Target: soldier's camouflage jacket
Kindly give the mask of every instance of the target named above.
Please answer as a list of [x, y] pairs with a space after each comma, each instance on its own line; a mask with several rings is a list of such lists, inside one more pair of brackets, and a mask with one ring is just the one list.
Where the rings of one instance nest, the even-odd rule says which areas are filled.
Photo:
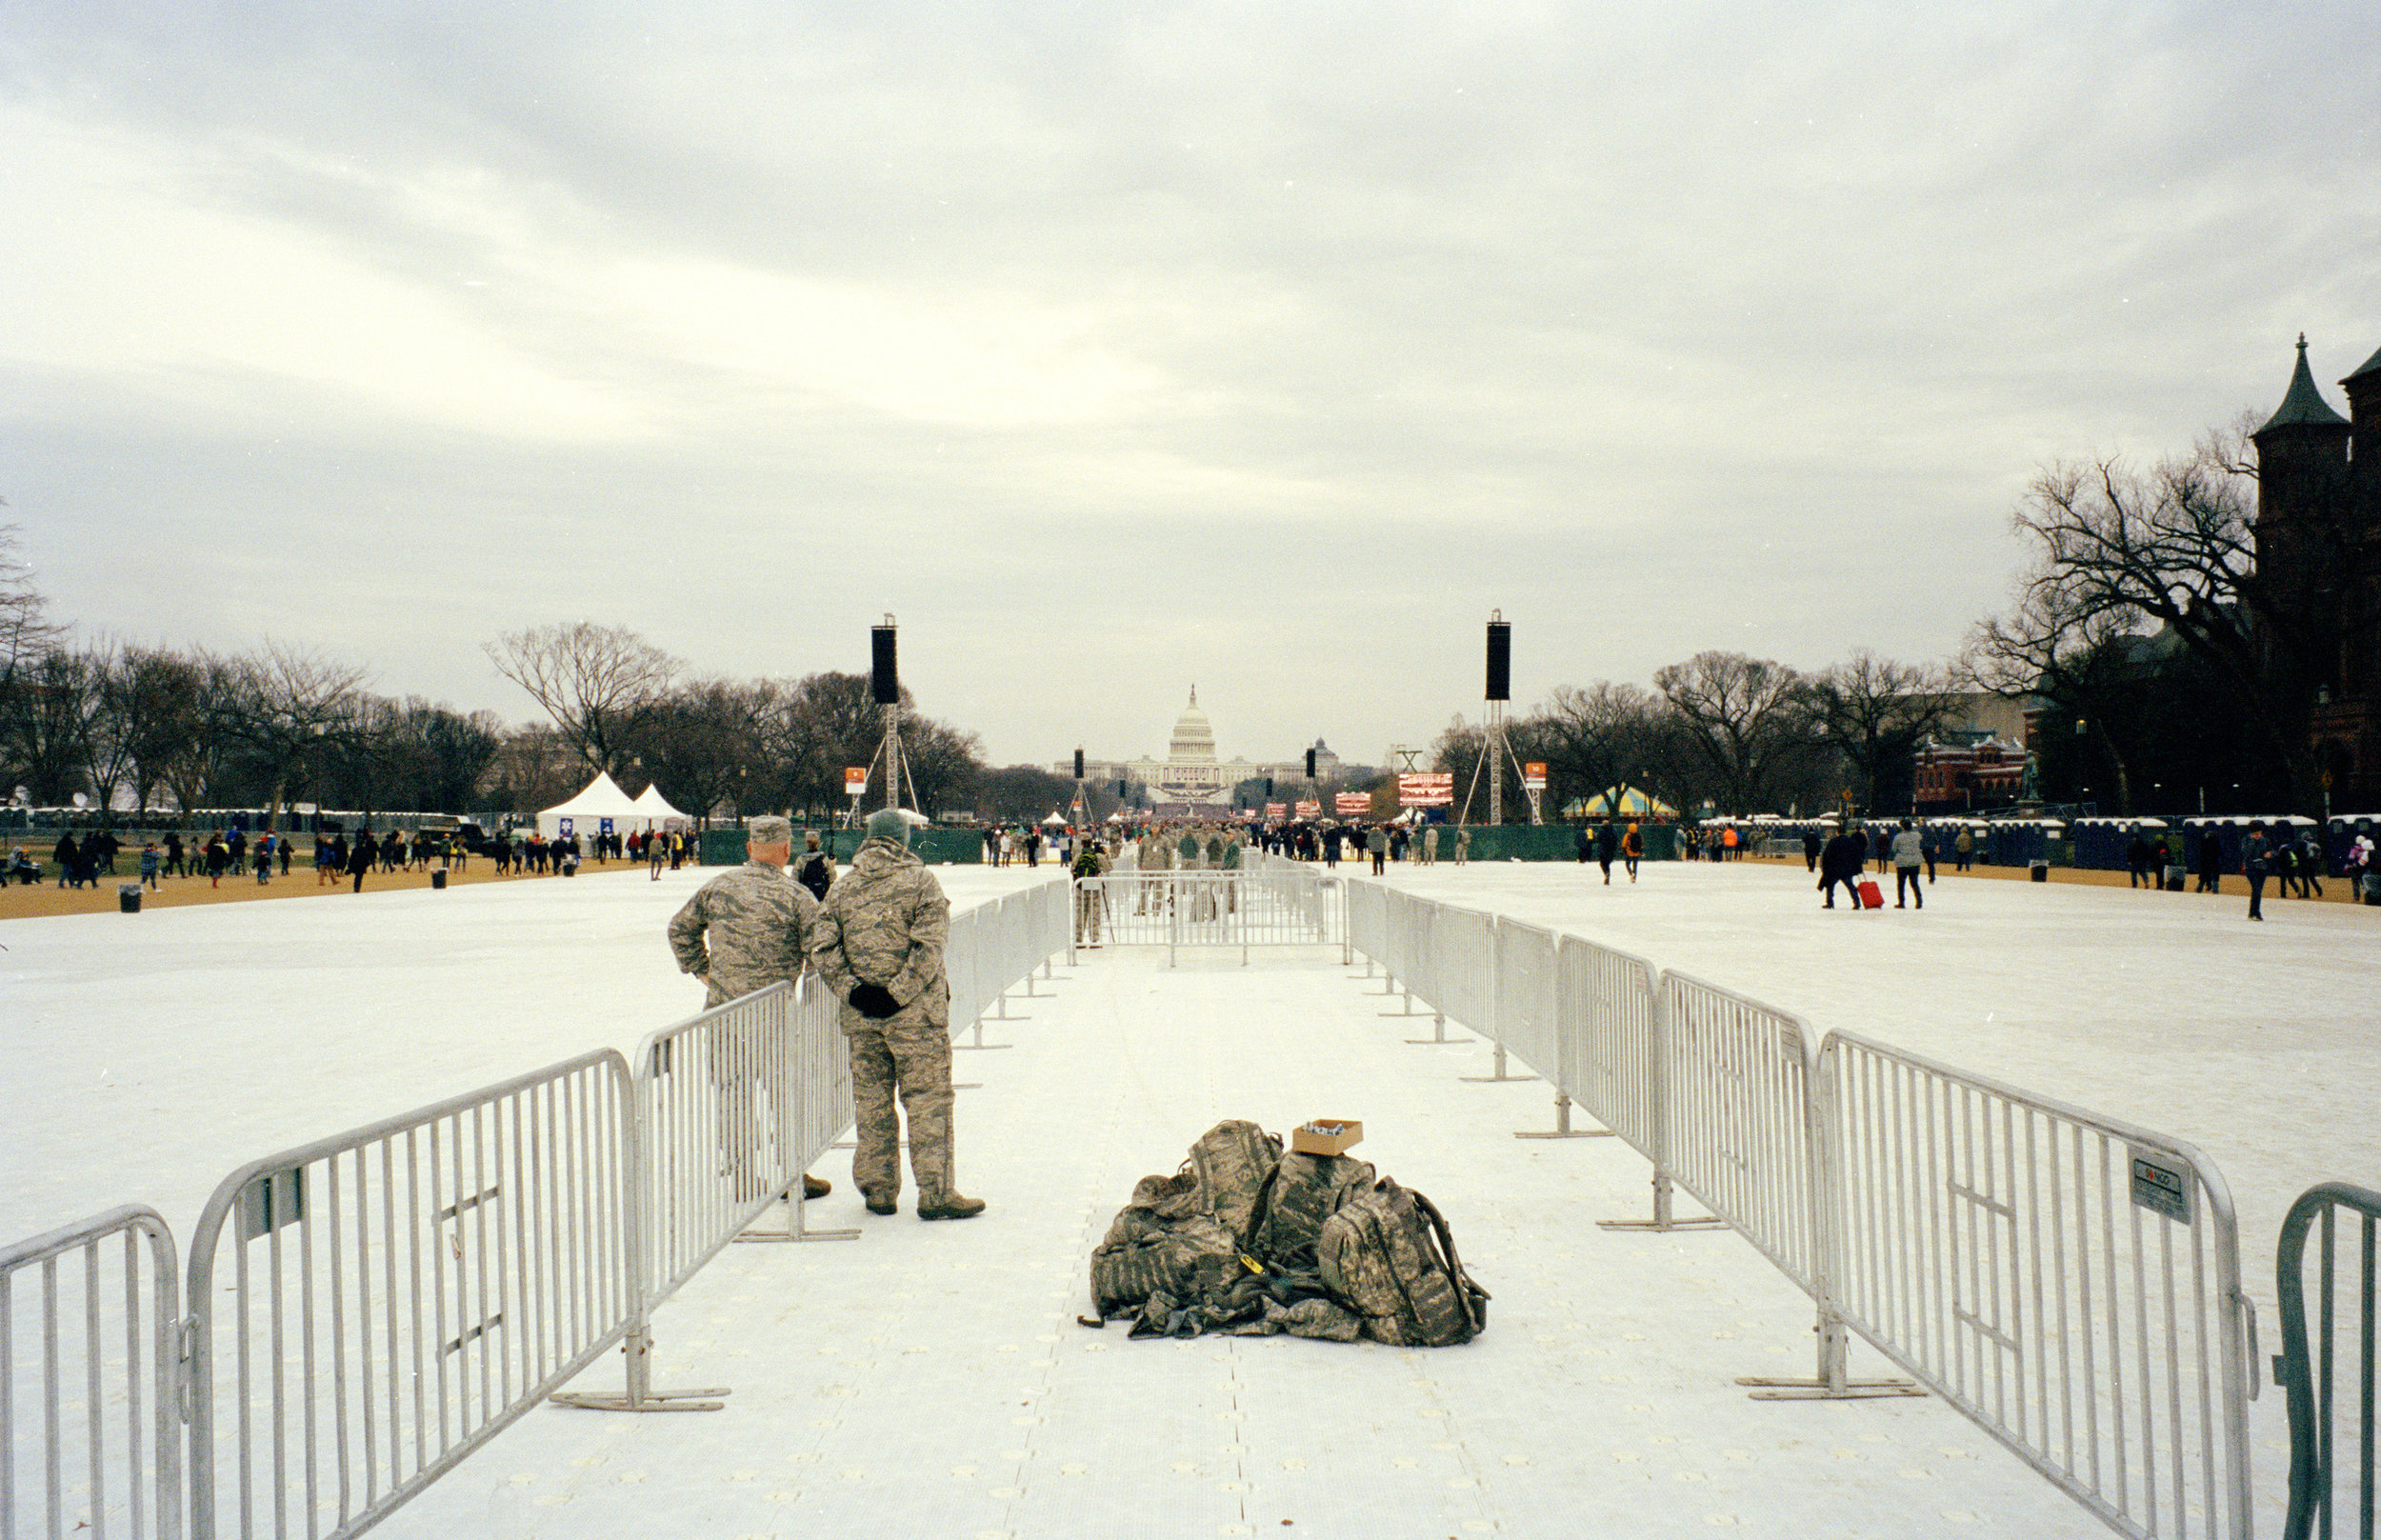
[[[832, 886], [810, 930], [810, 952], [812, 965], [842, 1004], [841, 1020], [845, 1032], [872, 1027], [890, 1032], [926, 1024], [948, 1030], [950, 995], [943, 960], [949, 933], [949, 902], [940, 886], [915, 853], [890, 838], [871, 837], [862, 843], [850, 868]], [[872, 1022], [848, 1005], [850, 992], [864, 982], [884, 986], [903, 1009], [893, 1017]]]
[[780, 981], [799, 980], [819, 905], [786, 870], [758, 861], [750, 861], [710, 880], [672, 917], [667, 931], [681, 970], [707, 979], [707, 1009]]

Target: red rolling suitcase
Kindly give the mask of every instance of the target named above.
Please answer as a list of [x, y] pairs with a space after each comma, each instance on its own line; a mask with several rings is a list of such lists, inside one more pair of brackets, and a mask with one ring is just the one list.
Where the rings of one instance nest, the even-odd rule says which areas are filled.
[[1863, 879], [1858, 885], [1857, 890], [1861, 905], [1865, 909], [1881, 909], [1884, 902], [1879, 885], [1873, 879]]

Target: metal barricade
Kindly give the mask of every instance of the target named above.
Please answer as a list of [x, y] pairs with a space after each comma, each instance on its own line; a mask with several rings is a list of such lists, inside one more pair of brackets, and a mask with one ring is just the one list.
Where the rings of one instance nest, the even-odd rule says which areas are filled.
[[[2337, 1509], [2353, 1513], [2358, 1536], [2371, 1536], [2375, 1530], [2376, 1221], [2381, 1221], [2381, 1193], [2342, 1183], [2323, 1183], [2307, 1190], [2292, 1204], [2280, 1230], [2276, 1271], [2282, 1350], [2274, 1359], [2274, 1382], [2286, 1392], [2291, 1449], [2285, 1540], [2332, 1537]], [[2345, 1209], [2359, 1219], [2354, 1244], [2357, 1270], [2348, 1311], [2339, 1309], [2337, 1215]], [[2308, 1241], [2311, 1230], [2318, 1238], [2314, 1279], [2317, 1311], [2313, 1332], [2308, 1328]], [[2355, 1364], [2356, 1386], [2343, 1408], [2335, 1381], [2345, 1362]]]
[[1508, 1073], [1508, 1052], [1519, 1054], [1524, 1063], [1551, 1076], [1556, 1070], [1555, 986], [1556, 946], [1552, 932], [1511, 920], [1495, 920], [1491, 986], [1494, 1000], [1493, 1074], [1465, 1078], [1477, 1081], [1528, 1080], [1537, 1076]]
[[1810, 1032], [1799, 1019], [1728, 990], [1674, 971], [1660, 977], [1660, 1050], [1665, 1121], [1662, 1150], [1674, 1179], [1807, 1291], [1818, 1292], [1822, 1270], [1810, 1086], [1815, 1067]]
[[190, 1500], [194, 1534], [350, 1535], [368, 1529], [602, 1355], [631, 1330], [634, 1213], [641, 1200], [630, 1073], [620, 1053], [607, 1050], [239, 1167], [210, 1195], [193, 1234], [187, 1276]]
[[1337, 945], [1341, 939], [1334, 907], [1322, 897], [1311, 873], [1271, 871], [1259, 878], [1239, 870], [1130, 872], [1076, 880], [1074, 904], [1084, 937], [1096, 933], [1102, 946], [1165, 946], [1170, 967], [1183, 948], [1240, 948], [1244, 964], [1251, 947]]
[[1839, 1213], [1829, 1300], [1844, 1322], [2120, 1532], [2141, 1536], [2248, 1536], [2250, 1529], [2246, 1370], [2254, 1317], [2240, 1286], [2235, 1218], [2225, 1180], [2192, 1146], [1840, 1031], [1824, 1046], [1821, 1077], [1831, 1146], [1825, 1157]]
[[179, 1278], [173, 1240], [162, 1217], [145, 1206], [126, 1206], [0, 1250], [0, 1535], [58, 1540], [67, 1535], [154, 1537], [175, 1540], [183, 1533], [181, 1430], [176, 1393]]
[[1348, 884], [1343, 887], [1348, 942], [1353, 951], [1366, 957], [1369, 963], [1379, 963], [1388, 950], [1388, 905], [1392, 890], [1379, 884]]

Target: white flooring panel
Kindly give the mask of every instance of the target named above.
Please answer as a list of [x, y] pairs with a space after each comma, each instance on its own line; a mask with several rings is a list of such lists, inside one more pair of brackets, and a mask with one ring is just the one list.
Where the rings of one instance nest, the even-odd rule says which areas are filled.
[[[998, 1039], [1015, 1047], [962, 1056], [957, 1132], [961, 1186], [993, 1207], [963, 1225], [862, 1213], [840, 1155], [819, 1166], [838, 1190], [811, 1208], [813, 1224], [863, 1226], [859, 1242], [734, 1247], [656, 1316], [658, 1383], [732, 1385], [726, 1410], [642, 1417], [542, 1408], [383, 1529], [390, 1535], [742, 1535], [1183, 1536], [1687, 1535], [2099, 1534], [2100, 1527], [1939, 1402], [1753, 1403], [1732, 1377], [1809, 1370], [1811, 1305], [1731, 1233], [1608, 1233], [1592, 1223], [1644, 1207], [1644, 1164], [1611, 1141], [1519, 1142], [1510, 1130], [1543, 1122], [1544, 1086], [1463, 1084], [1486, 1066], [1476, 1045], [1416, 1049], [1358, 977], [1322, 951], [1263, 955], [1251, 966], [1131, 950], [1090, 955]], [[1363, 1116], [1366, 1159], [1433, 1195], [1494, 1300], [1488, 1333], [1465, 1348], [1424, 1351], [1275, 1338], [1147, 1342], [1080, 1327], [1087, 1255], [1140, 1174], [1173, 1168], [1190, 1139], [1222, 1116], [1249, 1116], [1277, 1130], [1318, 1113]], [[582, 1383], [616, 1385], [611, 1363]]]

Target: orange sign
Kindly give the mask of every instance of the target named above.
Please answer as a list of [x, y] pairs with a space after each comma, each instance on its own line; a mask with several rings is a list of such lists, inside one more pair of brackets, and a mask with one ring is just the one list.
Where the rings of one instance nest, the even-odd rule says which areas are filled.
[[1542, 762], [1526, 762], [1523, 767], [1523, 783], [1526, 790], [1544, 790], [1547, 785], [1547, 765]]
[[854, 798], [863, 797], [867, 793], [869, 779], [869, 770], [863, 767], [847, 767], [844, 772], [846, 794]]

